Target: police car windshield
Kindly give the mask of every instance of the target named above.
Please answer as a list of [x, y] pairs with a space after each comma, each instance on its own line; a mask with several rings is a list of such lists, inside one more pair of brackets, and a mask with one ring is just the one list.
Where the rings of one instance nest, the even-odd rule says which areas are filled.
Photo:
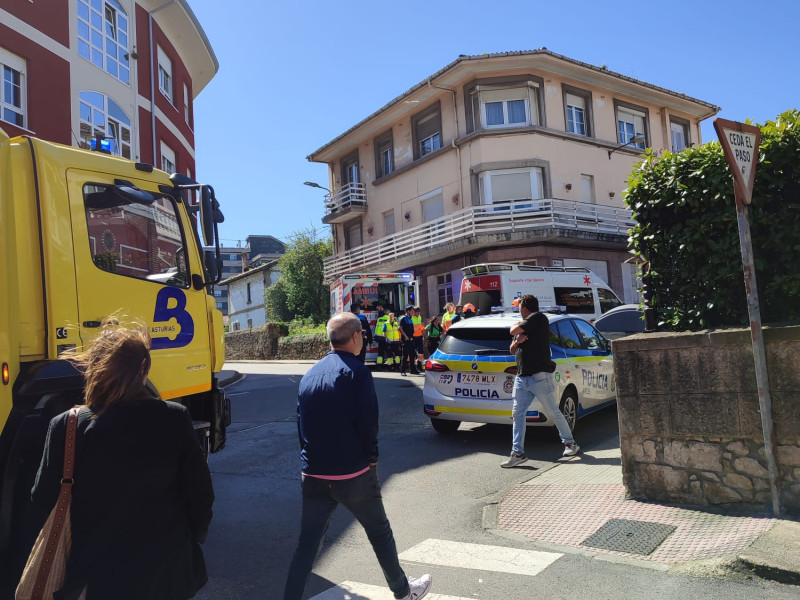
[[508, 354], [511, 337], [507, 328], [483, 327], [472, 327], [468, 328], [451, 328], [440, 344], [439, 350], [446, 354], [477, 355]]

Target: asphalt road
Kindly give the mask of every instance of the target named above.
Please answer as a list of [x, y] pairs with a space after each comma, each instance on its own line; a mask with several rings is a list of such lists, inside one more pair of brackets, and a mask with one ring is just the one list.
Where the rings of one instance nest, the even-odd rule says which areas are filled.
[[[797, 599], [797, 588], [763, 581], [697, 578], [629, 564], [622, 559], [594, 559], [578, 553], [556, 554], [542, 552], [527, 540], [482, 527], [483, 507], [499, 500], [514, 486], [554, 466], [563, 448], [549, 429], [529, 429], [525, 448], [531, 460], [521, 469], [500, 469], [499, 464], [510, 450], [510, 426], [465, 425], [452, 437], [435, 434], [422, 412], [421, 390], [424, 378], [375, 373], [380, 408], [380, 449], [379, 470], [386, 507], [400, 552], [414, 552], [413, 560], [402, 560], [405, 569], [412, 577], [428, 571], [435, 577], [431, 600], [452, 600], [625, 599], [629, 598], [750, 600], [756, 598]], [[299, 529], [300, 500], [298, 447], [295, 414], [297, 384], [309, 364], [237, 363], [226, 365], [247, 375], [227, 389], [234, 413], [226, 450], [210, 457], [216, 495], [214, 519], [205, 549], [211, 581], [196, 598], [207, 600], [280, 598]], [[364, 532], [344, 509], [337, 510], [306, 590], [306, 597], [368, 599], [391, 598]], [[613, 407], [579, 421], [577, 437], [586, 449], [606, 444], [617, 435], [616, 411]], [[534, 575], [509, 572], [509, 567], [530, 560], [546, 565]], [[467, 566], [432, 564], [455, 556], [470, 556]], [[351, 581], [353, 593], [334, 596], [330, 588]]]

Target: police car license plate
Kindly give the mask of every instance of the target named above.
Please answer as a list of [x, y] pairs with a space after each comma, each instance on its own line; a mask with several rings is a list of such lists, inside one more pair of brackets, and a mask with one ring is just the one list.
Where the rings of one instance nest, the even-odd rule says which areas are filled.
[[490, 385], [497, 385], [497, 374], [485, 373], [459, 373], [457, 376], [457, 382], [463, 384]]

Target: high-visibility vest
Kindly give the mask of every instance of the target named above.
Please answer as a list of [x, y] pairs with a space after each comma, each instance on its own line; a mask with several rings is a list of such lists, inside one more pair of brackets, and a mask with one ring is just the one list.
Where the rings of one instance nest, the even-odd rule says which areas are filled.
[[442, 330], [441, 328], [432, 324], [428, 324], [426, 328], [429, 338], [436, 338], [440, 337]]
[[383, 329], [387, 341], [392, 342], [400, 341], [400, 334], [399, 325], [397, 321], [391, 322], [387, 320]]
[[455, 315], [455, 313], [452, 314], [446, 311], [443, 315], [441, 320], [444, 332], [447, 332], [451, 324], [452, 319]]
[[425, 331], [425, 327], [422, 321], [422, 316], [412, 316], [412, 321], [414, 325], [414, 330], [413, 337], [423, 337]]
[[389, 322], [389, 316], [385, 314], [376, 320], [375, 331], [375, 337], [385, 337], [384, 328], [385, 324]]

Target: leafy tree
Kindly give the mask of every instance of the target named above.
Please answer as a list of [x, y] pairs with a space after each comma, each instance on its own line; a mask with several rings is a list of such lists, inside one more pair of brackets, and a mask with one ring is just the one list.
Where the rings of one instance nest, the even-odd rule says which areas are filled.
[[[632, 210], [637, 224], [630, 232], [631, 252], [638, 256], [647, 276], [646, 285], [652, 296], [651, 305], [657, 309], [662, 328], [678, 330], [693, 330], [723, 326], [744, 326], [749, 322], [743, 276], [732, 178], [720, 144], [713, 142], [675, 154], [667, 152], [660, 157], [649, 151], [630, 177], [624, 200]], [[800, 229], [796, 226], [800, 204], [800, 110], [790, 110], [761, 126], [762, 135], [752, 203], [748, 209], [762, 319], [766, 322], [800, 322]]]
[[324, 268], [323, 259], [332, 254], [332, 238], [320, 239], [318, 231], [313, 228], [295, 232], [290, 241], [286, 252], [281, 258], [279, 263], [281, 276], [278, 282], [281, 286], [274, 293], [276, 316], [280, 313], [279, 307], [281, 294], [285, 294], [286, 318], [282, 319], [287, 321], [297, 318], [306, 318], [316, 323], [325, 322], [329, 313], [329, 290], [323, 283]]
[[286, 287], [283, 279], [281, 277], [276, 283], [266, 288], [264, 294], [267, 317], [267, 321], [272, 322], [286, 322], [291, 320], [292, 316], [288, 308]]

